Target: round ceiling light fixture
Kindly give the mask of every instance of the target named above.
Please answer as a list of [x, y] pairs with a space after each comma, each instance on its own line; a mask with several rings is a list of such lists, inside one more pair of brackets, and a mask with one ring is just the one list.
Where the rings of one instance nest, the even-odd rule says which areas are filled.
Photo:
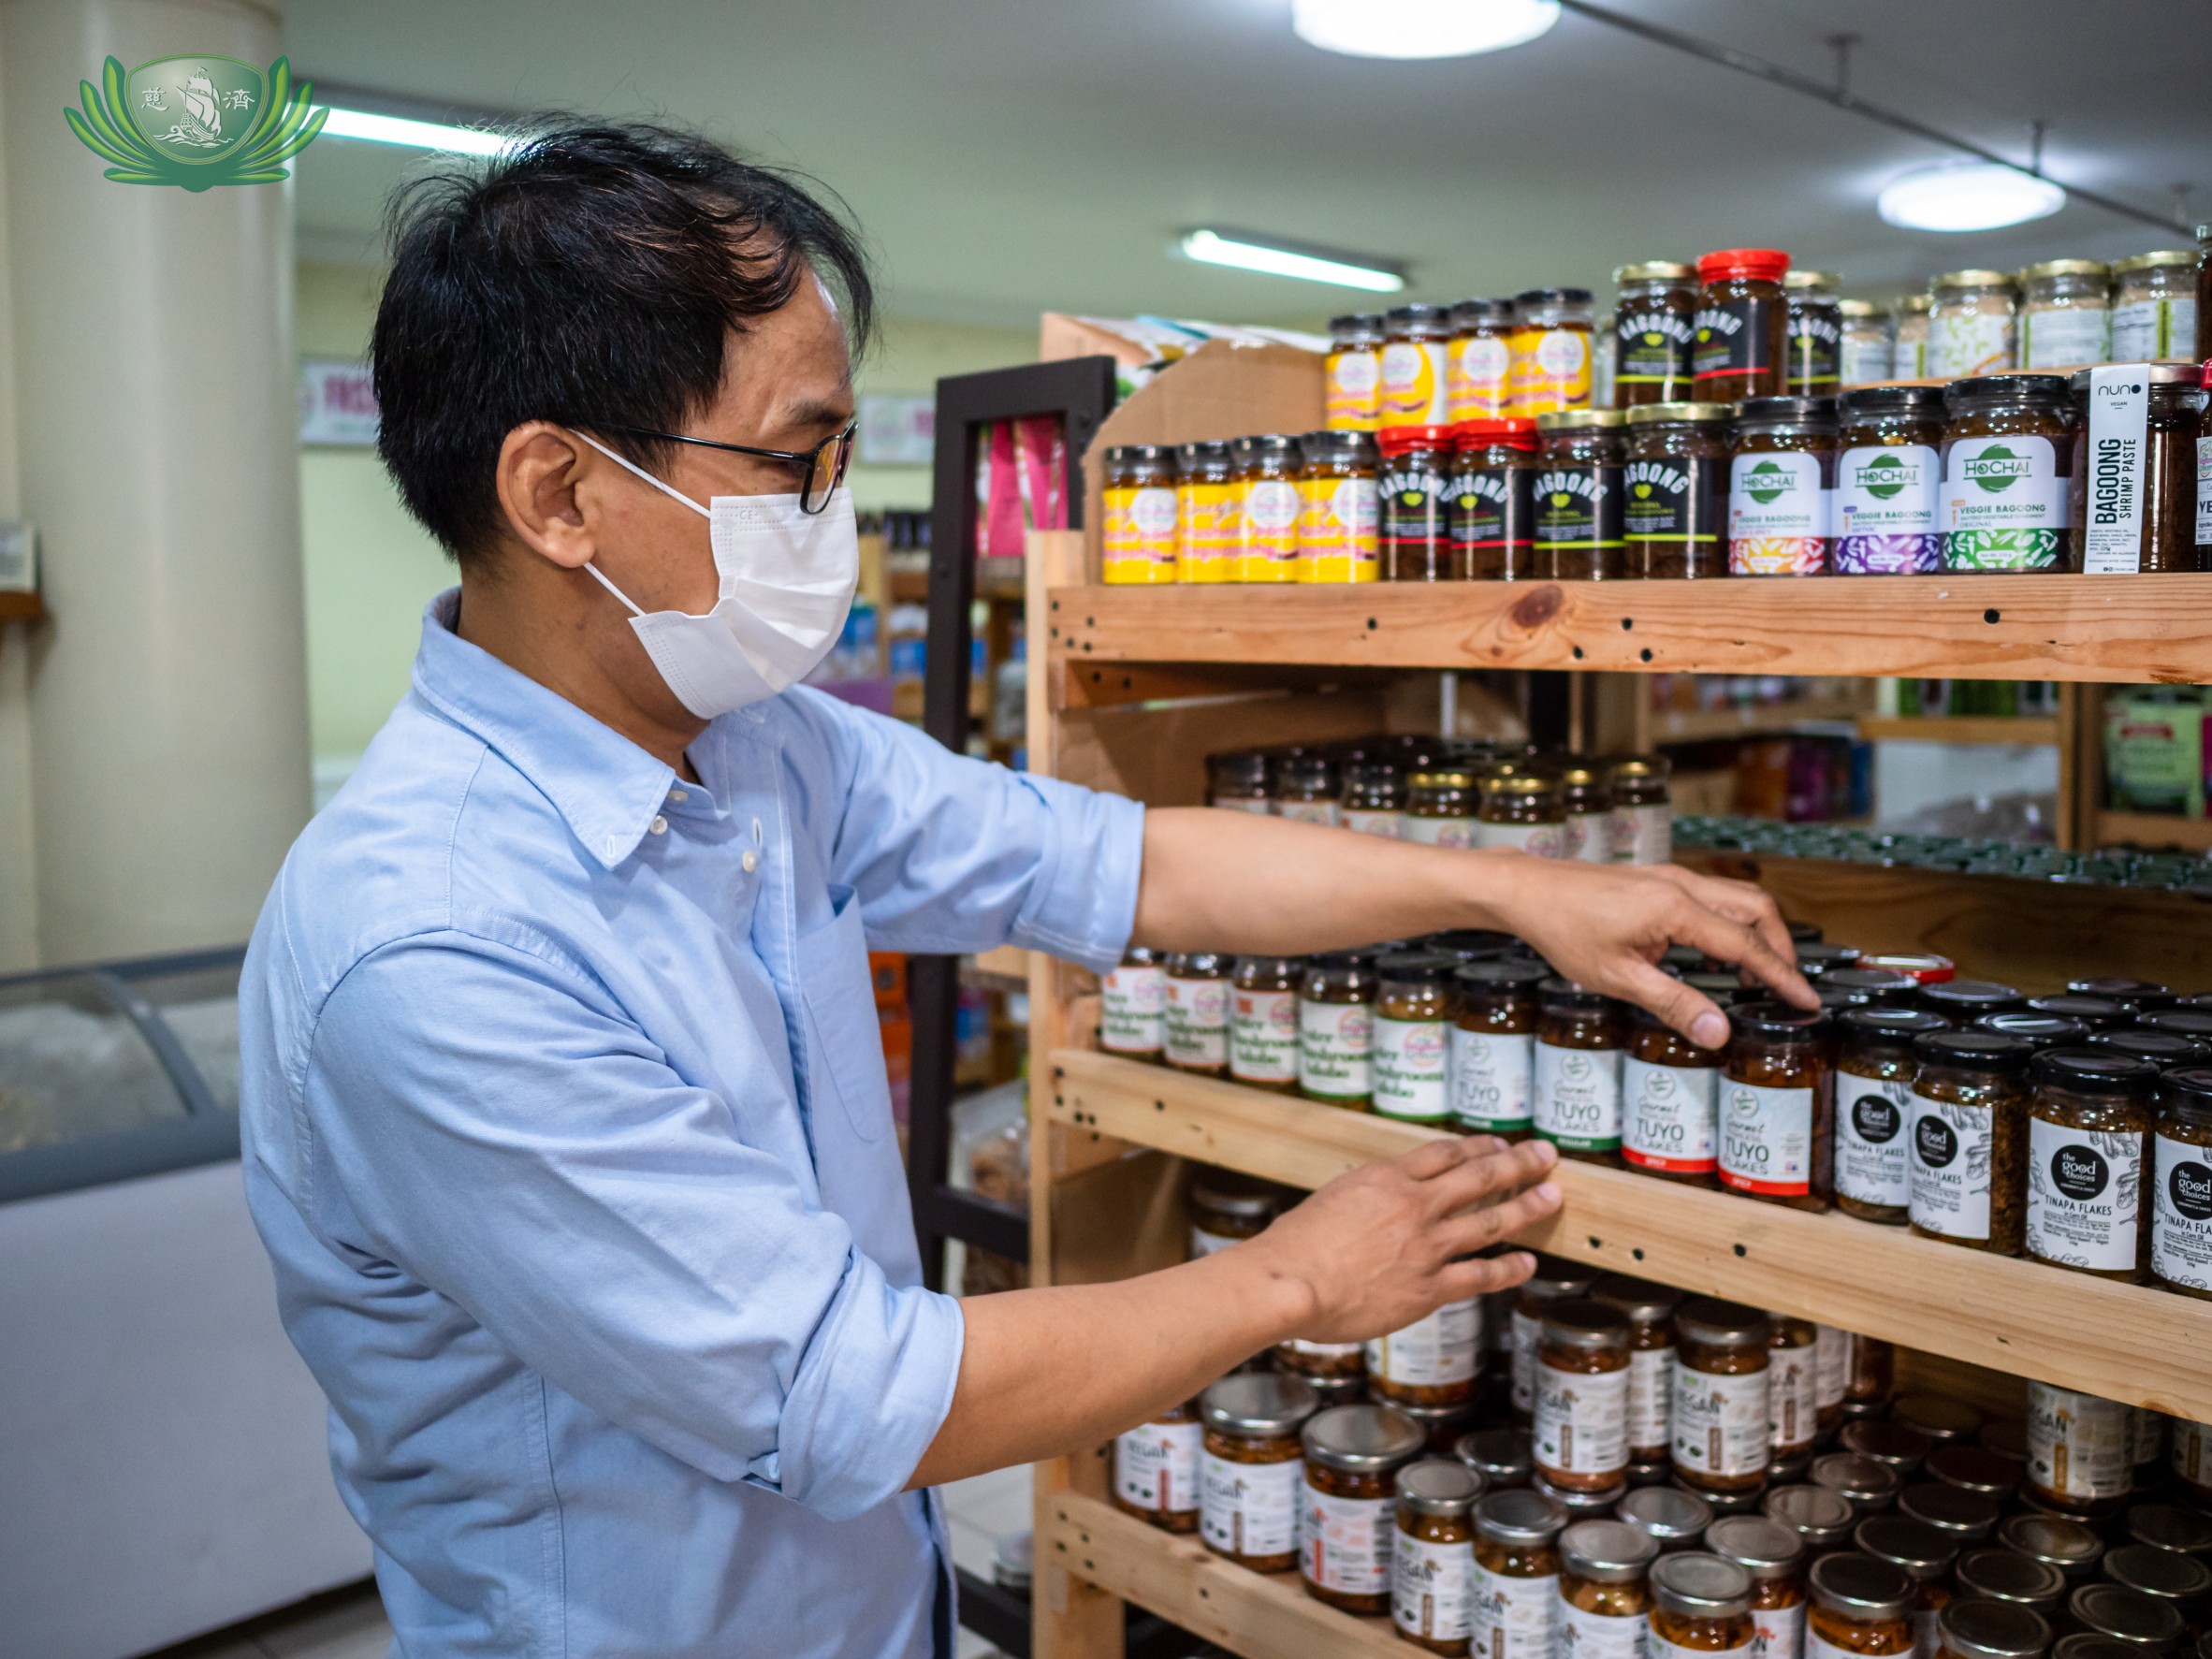
[[1899, 176], [1881, 190], [1877, 201], [1878, 217], [1895, 226], [1935, 232], [1968, 232], [2003, 227], [2051, 216], [2066, 203], [2065, 189], [2049, 180], [2016, 167], [1987, 162], [1957, 162], [1915, 169]]
[[1293, 33], [1316, 48], [1347, 55], [1402, 60], [1462, 56], [1507, 49], [1535, 39], [1552, 28], [1561, 14], [1558, 0], [1292, 0]]

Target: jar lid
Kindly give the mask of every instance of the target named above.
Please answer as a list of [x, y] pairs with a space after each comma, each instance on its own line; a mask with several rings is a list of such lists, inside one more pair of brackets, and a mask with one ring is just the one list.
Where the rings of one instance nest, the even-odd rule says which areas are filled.
[[2033, 401], [2062, 402], [2068, 398], [2067, 377], [2042, 373], [2011, 373], [1971, 377], [1954, 381], [1944, 387], [1946, 408], [1955, 413], [1964, 404], [1993, 401], [2005, 402]]
[[[2081, 1631], [2060, 1637], [2051, 1651], [2051, 1659], [2143, 1659], [2144, 1649], [2138, 1644], [2095, 1632]], [[2200, 1645], [2200, 1655], [2205, 1652]]]
[[1233, 958], [1225, 953], [1213, 952], [1180, 952], [1168, 953], [1163, 968], [1170, 978], [1215, 978], [1223, 977], [1233, 971]]
[[1681, 1290], [1622, 1273], [1607, 1273], [1596, 1281], [1589, 1294], [1619, 1310], [1634, 1323], [1652, 1324], [1670, 1317], [1682, 1300]]
[[2074, 1622], [2088, 1629], [2164, 1652], [2179, 1640], [2184, 1629], [2183, 1615], [2167, 1602], [2131, 1587], [2109, 1581], [2079, 1585], [2068, 1599], [2067, 1609]]
[[1481, 793], [1537, 797], [1558, 794], [1559, 786], [1557, 779], [1540, 773], [1514, 770], [1495, 770], [1483, 774], [1477, 780]]
[[1383, 428], [1377, 435], [1380, 453], [1385, 456], [1397, 456], [1422, 450], [1447, 450], [1451, 446], [1453, 429], [1448, 426], [1405, 426]]
[[1610, 761], [1608, 768], [1610, 777], [1616, 779], [1645, 778], [1666, 779], [1671, 772], [1671, 764], [1666, 757], [1658, 755], [1629, 755]]
[[1390, 1408], [1408, 1418], [1423, 1431], [1425, 1443], [1431, 1446], [1447, 1445], [1468, 1431], [1482, 1413], [1480, 1402], [1471, 1401], [1435, 1404], [1416, 1404], [1392, 1400]]
[[1943, 413], [1943, 388], [1934, 386], [1869, 386], [1843, 391], [1838, 400], [1840, 417], [1846, 421], [1860, 415], [1900, 415], [1930, 419], [1941, 418]]
[[1225, 461], [1228, 458], [1230, 445], [1224, 440], [1203, 440], [1185, 443], [1175, 446], [1178, 458], [1186, 470], [1197, 463]]
[[1175, 454], [1174, 446], [1155, 444], [1128, 444], [1121, 447], [1120, 453], [1126, 460], [1132, 462], [1172, 463]]
[[2066, 1579], [2057, 1566], [2005, 1548], [1990, 1547], [1965, 1551], [1959, 1559], [1957, 1569], [1957, 1585], [1963, 1594], [2037, 1607], [2055, 1607], [2065, 1590]]
[[1765, 1514], [1738, 1514], [1712, 1521], [1705, 1531], [1708, 1550], [1746, 1569], [1755, 1580], [1766, 1580], [1794, 1574], [1806, 1553], [1806, 1542], [1795, 1528]]
[[1904, 1474], [1918, 1468], [1929, 1452], [1932, 1443], [1928, 1437], [1907, 1424], [1885, 1419], [1866, 1418], [1845, 1423], [1839, 1433], [1838, 1442], [1844, 1451], [1870, 1459]]
[[1947, 1576], [1958, 1553], [1958, 1542], [1924, 1522], [1893, 1514], [1876, 1514], [1859, 1521], [1852, 1538], [1861, 1551], [1900, 1565], [1917, 1580], [1936, 1580]]
[[1898, 1470], [1870, 1457], [1852, 1452], [1831, 1452], [1813, 1459], [1810, 1473], [1812, 1482], [1844, 1496], [1857, 1509], [1885, 1508], [1896, 1498], [1904, 1482]]
[[1799, 971], [1810, 976], [1851, 967], [1858, 961], [1863, 953], [1857, 947], [1815, 939], [1794, 942]]
[[1680, 1340], [1708, 1345], [1767, 1346], [1771, 1340], [1772, 1323], [1768, 1314], [1749, 1306], [1705, 1296], [1686, 1297], [1676, 1310], [1676, 1330]]
[[1697, 1538], [1715, 1521], [1712, 1506], [1697, 1495], [1671, 1486], [1654, 1485], [1637, 1489], [1622, 1499], [1615, 1507], [1621, 1519], [1646, 1533], [1662, 1545]]
[[2135, 1022], [2139, 1027], [2176, 1034], [2200, 1041], [2212, 1041], [2212, 1011], [2196, 1009], [2169, 1008], [2142, 1013]]
[[1991, 1535], [2002, 1512], [1997, 1501], [1985, 1494], [1936, 1482], [1926, 1482], [1907, 1487], [1898, 1499], [1899, 1511], [1954, 1535], [1976, 1540]]
[[1535, 987], [1551, 977], [1550, 967], [1542, 962], [1525, 958], [1506, 958], [1465, 963], [1454, 970], [1453, 978], [1462, 985], [1478, 993], [1507, 994]]
[[1558, 1544], [1563, 1568], [1581, 1579], [1598, 1582], [1632, 1582], [1641, 1579], [1659, 1552], [1659, 1541], [1647, 1531], [1621, 1520], [1578, 1520], [1562, 1532]]
[[2038, 1050], [2059, 1047], [2077, 1047], [2088, 1041], [2093, 1027], [2078, 1020], [2029, 1011], [2009, 1011], [1982, 1016], [1973, 1023], [1977, 1028], [2018, 1037], [2030, 1042]]
[[2114, 1582], [2168, 1600], [2193, 1603], [2212, 1590], [2212, 1568], [2191, 1555], [2147, 1542], [2132, 1542], [2107, 1550], [2101, 1566], [2104, 1577]]
[[1566, 1507], [1556, 1500], [1528, 1487], [1486, 1492], [1475, 1506], [1475, 1529], [1483, 1537], [1498, 1543], [1538, 1545], [1550, 1543], [1567, 1524], [1569, 1518]]
[[1842, 317], [1854, 319], [1864, 319], [1883, 314], [1881, 308], [1872, 302], [1861, 299], [1846, 298], [1839, 301], [1839, 312]]
[[1298, 445], [1296, 438], [1288, 434], [1273, 433], [1241, 436], [1230, 441], [1232, 452], [1240, 460], [1259, 456], [1297, 455]]
[[1563, 1011], [1586, 1013], [1618, 1011], [1619, 1005], [1616, 1000], [1599, 992], [1559, 977], [1545, 979], [1539, 988], [1540, 1004], [1546, 1011], [1558, 1010]]
[[2016, 988], [1993, 982], [1956, 979], [1948, 982], [1924, 986], [1919, 994], [1920, 1004], [1963, 1023], [1982, 1014], [2005, 1011], [2019, 1006], [2024, 997]]
[[1521, 1293], [1541, 1303], [1564, 1298], [1587, 1296], [1597, 1275], [1576, 1264], [1556, 1257], [1539, 1256], [1534, 1272], [1521, 1288]]
[[1391, 308], [1385, 313], [1386, 327], [1394, 330], [1413, 327], [1434, 327], [1448, 324], [1450, 311], [1447, 306], [1426, 302], [1412, 302]]
[[1481, 447], [1502, 443], [1526, 448], [1535, 447], [1536, 422], [1534, 417], [1478, 417], [1459, 422], [1451, 429], [1460, 448]]
[[2103, 1539], [2087, 1525], [2070, 1519], [2030, 1510], [2008, 1516], [2002, 1522], [1997, 1536], [2006, 1548], [2059, 1568], [2062, 1572], [2077, 1576], [2092, 1568], [2104, 1551]]
[[1794, 268], [1785, 272], [1782, 280], [1785, 291], [1828, 290], [1834, 287], [1841, 279], [1835, 273]]
[[1413, 1462], [1398, 1471], [1394, 1484], [1396, 1497], [1403, 1506], [1418, 1513], [1448, 1517], [1468, 1517], [1484, 1485], [1483, 1477], [1462, 1463], [1431, 1458]]
[[1572, 286], [1537, 288], [1521, 292], [1515, 298], [1515, 305], [1524, 309], [1535, 305], [1564, 304], [1588, 304], [1594, 299], [1593, 290]]
[[1956, 1598], [1937, 1613], [1942, 1646], [1963, 1659], [2038, 1659], [2052, 1640], [2051, 1624], [2035, 1609], [2022, 1605], [1980, 1598]]
[[1626, 425], [1633, 426], [1666, 424], [1710, 424], [1725, 423], [1733, 417], [1734, 406], [1724, 402], [1685, 400], [1661, 402], [1638, 406], [1626, 412]]
[[[1743, 984], [1735, 973], [1728, 971], [1697, 971], [1682, 973], [1680, 977], [1684, 983], [1726, 1006], [1765, 994]], [[1651, 1024], [1664, 1024], [1655, 1015], [1652, 1015]], [[1633, 1010], [1639, 1016], [1649, 1011]]]
[[1396, 761], [1389, 759], [1368, 758], [1346, 762], [1343, 767], [1346, 786], [1370, 786], [1392, 783], [1400, 779], [1402, 768]]
[[1302, 457], [1307, 464], [1330, 461], [1357, 463], [1373, 460], [1376, 447], [1375, 434], [1366, 431], [1341, 429], [1331, 429], [1302, 435], [1299, 441]]
[[1379, 336], [1385, 326], [1385, 316], [1381, 313], [1344, 313], [1331, 318], [1328, 327], [1332, 336], [1372, 333]]
[[2031, 1045], [2021, 1038], [2001, 1033], [1972, 1029], [1933, 1031], [1914, 1039], [1914, 1055], [1922, 1063], [1949, 1068], [2010, 1073], [2024, 1070], [2033, 1052]]
[[1384, 983], [1442, 986], [1460, 965], [1460, 959], [1448, 953], [1418, 951], [1393, 952], [1375, 959], [1376, 973]]
[[1971, 1404], [1941, 1395], [1925, 1392], [1914, 1392], [1899, 1396], [1890, 1406], [1890, 1416], [1937, 1442], [1972, 1439], [1981, 1428], [1986, 1415]]
[[1562, 783], [1570, 787], [1584, 788], [1594, 786], [1602, 781], [1603, 774], [1599, 768], [1585, 761], [1570, 758], [1560, 763], [1555, 768], [1556, 779]]
[[1623, 411], [1610, 409], [1580, 408], [1541, 413], [1535, 417], [1538, 432], [1547, 433], [1592, 429], [1610, 429], [1623, 426], [1626, 417]]
[[2091, 1033], [2088, 1046], [2112, 1049], [2149, 1060], [2169, 1076], [2175, 1069], [2193, 1068], [2212, 1061], [2212, 1044], [2164, 1031], [2133, 1027]]
[[1813, 1564], [1808, 1578], [1812, 1597], [1817, 1605], [1862, 1621], [1901, 1619], [1911, 1612], [1916, 1596], [1915, 1581], [1902, 1565], [1869, 1554], [1841, 1551], [1825, 1556]]
[[2147, 1059], [2117, 1053], [2083, 1047], [2050, 1049], [2037, 1055], [2031, 1067], [2035, 1083], [2078, 1093], [2146, 1099], [2157, 1082], [2158, 1069]]
[[1237, 1179], [1232, 1171], [1212, 1171], [1194, 1181], [1188, 1192], [1194, 1205], [1219, 1215], [1252, 1219], [1271, 1219], [1280, 1207], [1281, 1200], [1279, 1193], [1259, 1186], [1230, 1185]]
[[2198, 255], [2192, 250], [2160, 250], [2134, 255], [2114, 262], [2110, 268], [2115, 276], [2136, 270], [2169, 266], [2194, 268]]
[[1472, 770], [1446, 767], [1418, 770], [1409, 775], [1408, 781], [1411, 787], [1433, 790], [1445, 789], [1473, 789], [1477, 777]]
[[1485, 323], [1511, 323], [1515, 313], [1514, 302], [1509, 298], [1474, 298], [1456, 302], [1449, 308], [1449, 319], [1455, 329]]
[[1529, 1478], [1534, 1465], [1528, 1432], [1510, 1428], [1492, 1428], [1465, 1434], [1453, 1444], [1453, 1456], [1483, 1477], [1488, 1487], [1511, 1487]]
[[2068, 993], [2106, 997], [2144, 1004], [2173, 999], [2175, 994], [2165, 984], [2136, 979], [2114, 976], [2084, 979], [2068, 982]]
[[1625, 1348], [1633, 1337], [1629, 1316], [1610, 1303], [1587, 1295], [1554, 1301], [1544, 1309], [1541, 1340], [1580, 1349]]
[[1779, 283], [1789, 269], [1790, 260], [1787, 253], [1780, 250], [1754, 248], [1715, 250], [1702, 255], [1696, 262], [1697, 274], [1702, 282], [1739, 278]]
[[1267, 757], [1259, 750], [1219, 751], [1207, 757], [1206, 764], [1210, 775], [1222, 778], [1238, 778], [1258, 781], [1264, 780], [1268, 767]]
[[1424, 936], [1418, 943], [1421, 950], [1449, 953], [1462, 962], [1496, 959], [1519, 943], [1513, 935], [1494, 930], [1470, 928], [1445, 930]]
[[2212, 1520], [2198, 1512], [2174, 1504], [2151, 1503], [2133, 1506], [2126, 1514], [2124, 1524], [2131, 1537], [2139, 1543], [2195, 1557], [2212, 1555]]
[[1931, 290], [1938, 291], [1948, 288], [2001, 286], [2007, 288], [2014, 286], [2015, 278], [2007, 271], [1985, 268], [1966, 268], [1935, 276], [1931, 284]]
[[1282, 1438], [1296, 1433], [1318, 1406], [1315, 1392], [1304, 1381], [1285, 1372], [1237, 1373], [1213, 1383], [1201, 1397], [1201, 1414], [1206, 1425], [1226, 1433], [1252, 1437]]
[[1354, 948], [1312, 953], [1307, 959], [1308, 971], [1339, 972], [1368, 970], [1374, 967], [1375, 956], [1374, 950]]
[[1655, 260], [1624, 265], [1615, 269], [1612, 274], [1614, 284], [1667, 280], [1672, 281], [1686, 281], [1695, 279], [1697, 274], [1696, 268], [1689, 264], [1664, 260]]
[[1334, 789], [1337, 784], [1337, 764], [1326, 754], [1301, 753], [1283, 757], [1277, 764], [1276, 779], [1278, 790], [1286, 792], [1298, 787]]
[[[1844, 1034], [1862, 1048], [1895, 1057], [1910, 1056], [1916, 1037], [1947, 1027], [1943, 1016], [1923, 1009], [1880, 1005], [1846, 1008], [1836, 1016]], [[1868, 979], [1894, 982], [1896, 989], [1910, 990], [1914, 982], [1874, 970], [1840, 970]], [[1840, 975], [1826, 976], [1824, 984], [1833, 984]]]
[[1738, 427], [1781, 425], [1828, 428], [1836, 423], [1837, 412], [1836, 400], [1830, 397], [1791, 396], [1767, 396], [1744, 400], [1737, 408]]
[[1306, 1455], [1315, 1462], [1335, 1469], [1358, 1473], [1381, 1472], [1394, 1468], [1419, 1454], [1426, 1441], [1418, 1425], [1391, 1408], [1367, 1404], [1335, 1405], [1315, 1415], [1304, 1423], [1301, 1438]]
[[1931, 297], [1925, 293], [1899, 297], [1893, 303], [1893, 309], [1910, 314], [1927, 313], [1931, 308]]
[[1692, 1618], [1732, 1618], [1748, 1612], [1753, 1588], [1752, 1575], [1741, 1564], [1716, 1554], [1700, 1551], [1681, 1551], [1660, 1556], [1650, 1570], [1650, 1585], [1656, 1603], [1672, 1613]]
[[1926, 1472], [1945, 1484], [1988, 1495], [2001, 1502], [2010, 1499], [2019, 1487], [2022, 1467], [2013, 1460], [1981, 1446], [1954, 1442], [1937, 1447], [1925, 1460]]
[[2057, 276], [2091, 276], [2099, 278], [2108, 278], [2109, 269], [2103, 262], [2076, 258], [2058, 258], [2032, 264], [2022, 269], [2018, 274], [2022, 283]]
[[1826, 1009], [1807, 1011], [1770, 997], [1736, 1002], [1727, 1010], [1731, 1026], [1738, 1034], [1754, 1034], [1765, 1039], [1808, 1041], [1819, 1038], [1826, 1029], [1828, 1015]]

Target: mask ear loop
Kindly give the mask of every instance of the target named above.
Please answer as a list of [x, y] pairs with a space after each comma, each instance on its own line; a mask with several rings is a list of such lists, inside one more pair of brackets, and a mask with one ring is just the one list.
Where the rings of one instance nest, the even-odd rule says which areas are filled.
[[[711, 512], [664, 482], [603, 444], [587, 433], [578, 431], [575, 435], [613, 461], [647, 483], [711, 521]], [[583, 568], [635, 617], [642, 618], [647, 614], [597, 568], [595, 562], [588, 562]]]

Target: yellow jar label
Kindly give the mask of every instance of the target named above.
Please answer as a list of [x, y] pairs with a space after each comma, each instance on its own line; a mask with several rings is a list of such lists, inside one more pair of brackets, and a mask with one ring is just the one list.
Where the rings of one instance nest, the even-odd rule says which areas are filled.
[[1223, 583], [1235, 581], [1241, 551], [1235, 486], [1226, 482], [1186, 482], [1178, 488], [1177, 580], [1186, 583]]
[[1512, 414], [1524, 416], [1590, 406], [1592, 384], [1590, 335], [1581, 329], [1521, 328], [1510, 335]]
[[1448, 381], [1448, 405], [1450, 421], [1503, 417], [1507, 414], [1511, 396], [1509, 378], [1511, 357], [1507, 340], [1494, 335], [1460, 338], [1450, 342]]
[[1373, 581], [1378, 579], [1378, 503], [1376, 481], [1371, 477], [1302, 479], [1297, 486], [1299, 503], [1297, 579], [1302, 582], [1332, 583]]
[[1106, 490], [1103, 539], [1103, 579], [1110, 584], [1154, 584], [1176, 580], [1176, 490], [1162, 484]]
[[1298, 524], [1300, 506], [1297, 483], [1287, 479], [1258, 479], [1244, 482], [1241, 487], [1241, 544], [1240, 578], [1245, 582], [1291, 582], [1297, 578]]
[[1446, 361], [1446, 342], [1392, 342], [1383, 348], [1380, 366], [1380, 426], [1384, 429], [1444, 425], [1448, 418]]
[[1326, 359], [1325, 429], [1374, 431], [1377, 427], [1380, 377], [1379, 353], [1372, 347], [1331, 353]]

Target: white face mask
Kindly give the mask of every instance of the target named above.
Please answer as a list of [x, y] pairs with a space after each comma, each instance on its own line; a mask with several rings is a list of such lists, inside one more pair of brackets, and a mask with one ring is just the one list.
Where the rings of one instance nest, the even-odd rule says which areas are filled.
[[702, 617], [673, 610], [645, 613], [591, 563], [583, 567], [632, 612], [631, 625], [672, 692], [694, 716], [706, 720], [776, 695], [805, 677], [826, 657], [840, 636], [857, 584], [859, 555], [856, 522], [848, 488], [839, 486], [821, 515], [802, 513], [799, 495], [715, 496], [706, 508], [585, 434], [577, 434], [609, 458], [710, 520], [710, 546], [719, 581], [718, 603]]

